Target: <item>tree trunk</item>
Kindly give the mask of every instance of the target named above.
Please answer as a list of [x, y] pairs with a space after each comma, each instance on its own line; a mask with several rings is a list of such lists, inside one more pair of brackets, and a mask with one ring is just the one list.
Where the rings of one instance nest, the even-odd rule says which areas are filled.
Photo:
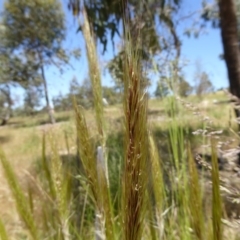
[[5, 95], [7, 104], [8, 105], [7, 110], [8, 108], [8, 113], [10, 116], [8, 117], [12, 117], [13, 113], [12, 115], [12, 106], [13, 104], [11, 96], [10, 86], [8, 85], [9, 84], [5, 85], [5, 87], [0, 89], [1, 92]]
[[1, 118], [2, 122], [1, 120], [0, 126], [4, 126], [7, 125], [8, 122], [10, 118], [10, 116], [11, 115], [7, 114], [5, 116]]
[[[236, 12], [235, 0], [219, 0], [218, 2], [220, 15], [220, 19], [221, 33], [224, 52], [224, 58], [226, 63], [231, 94], [238, 98], [238, 103], [240, 98], [240, 56], [239, 45], [238, 30], [238, 26]], [[240, 109], [235, 109], [236, 118], [240, 117]], [[240, 164], [240, 155], [239, 153], [238, 163]], [[238, 124], [238, 128], [240, 132], [240, 124]]]
[[47, 84], [45, 76], [44, 68], [42, 64], [41, 69], [41, 73], [43, 81], [44, 87], [44, 91], [45, 97], [47, 108], [48, 113], [49, 115], [50, 121], [53, 125], [55, 123], [55, 119], [53, 113], [53, 111], [50, 106], [48, 92]]
[[10, 86], [8, 85], [6, 85], [6, 98], [8, 106], [9, 116], [10, 117], [14, 116], [13, 115], [12, 110], [13, 101], [12, 103], [11, 93]]
[[7, 104], [7, 109], [5, 109], [5, 113], [0, 117], [1, 121], [0, 126], [4, 126], [7, 125], [7, 124], [9, 120], [11, 116], [12, 118], [12, 104], [11, 93], [9, 85], [5, 85], [5, 88], [1, 88], [0, 91], [5, 95]]
[[[227, 67], [229, 83], [230, 85], [230, 93], [240, 99], [240, 56], [239, 47], [238, 30], [238, 26], [236, 13], [236, 9], [235, 5], [234, 0], [219, 0], [220, 19], [222, 40], [224, 52], [224, 56]], [[239, 110], [236, 110], [236, 116], [239, 118], [240, 114]]]

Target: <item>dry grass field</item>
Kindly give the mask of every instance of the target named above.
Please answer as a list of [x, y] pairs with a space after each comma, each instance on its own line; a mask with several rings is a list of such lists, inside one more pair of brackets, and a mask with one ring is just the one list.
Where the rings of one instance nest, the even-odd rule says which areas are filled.
[[[57, 147], [60, 155], [76, 154], [76, 137], [74, 112], [68, 112], [56, 113], [57, 123], [54, 125], [46, 124], [47, 115], [38, 115], [33, 117], [17, 118], [12, 118], [8, 125], [0, 128], [0, 145], [14, 169], [21, 185], [27, 192], [28, 187], [34, 179], [36, 173], [34, 167], [37, 160], [41, 158], [43, 132], [49, 137], [57, 138]], [[197, 109], [194, 110], [179, 102], [179, 109], [178, 118], [183, 127], [195, 132], [202, 124], [202, 118], [209, 117], [212, 121], [212, 127], [216, 130], [223, 130], [223, 134], [220, 137], [219, 141], [225, 142], [234, 138], [234, 131], [236, 125], [232, 108], [230, 104], [215, 104], [218, 102], [227, 100], [226, 94], [220, 92], [205, 96], [201, 100], [195, 96], [191, 96], [183, 100], [187, 103], [193, 104]], [[0, 215], [5, 224], [7, 230], [13, 236], [18, 236], [18, 239], [25, 239], [20, 237], [23, 230], [16, 211], [13, 199], [0, 165]], [[168, 109], [171, 110], [167, 100], [150, 99], [148, 109], [148, 118], [149, 128], [153, 130], [158, 129], [158, 131], [167, 131], [169, 124], [171, 120], [168, 115]], [[123, 122], [122, 105], [110, 106], [105, 107], [104, 112], [107, 134], [113, 134], [121, 131]], [[90, 128], [90, 134], [94, 139], [96, 132], [96, 125], [93, 111], [88, 109], [85, 113], [87, 124]], [[192, 136], [193, 144], [193, 149], [199, 149], [203, 144], [201, 139], [190, 132]], [[230, 148], [237, 145], [237, 136], [235, 141], [230, 142], [226, 148]], [[46, 152], [50, 152], [50, 148], [46, 146]], [[157, 141], [164, 141], [164, 139], [157, 139]]]

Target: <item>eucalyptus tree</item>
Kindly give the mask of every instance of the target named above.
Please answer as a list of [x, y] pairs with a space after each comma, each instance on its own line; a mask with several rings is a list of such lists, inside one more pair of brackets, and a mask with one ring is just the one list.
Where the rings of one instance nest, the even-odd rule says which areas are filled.
[[[230, 87], [230, 92], [238, 98], [238, 103], [240, 100], [240, 54], [239, 45], [240, 41], [239, 32], [239, 21], [238, 21], [236, 4], [234, 0], [219, 0], [218, 5], [219, 7], [220, 23], [222, 40], [224, 53], [224, 57], [228, 71], [228, 75]], [[237, 117], [240, 118], [240, 113], [239, 108], [236, 108], [235, 111]], [[239, 127], [240, 130], [240, 124]]]
[[[83, 6], [85, 8], [96, 39], [100, 42], [103, 47], [103, 53], [107, 52], [108, 41], [111, 40], [107, 37], [110, 35], [113, 47], [115, 46], [116, 36], [125, 38], [123, 23], [126, 23], [126, 18], [127, 20], [133, 42], [140, 38], [142, 44], [135, 44], [132, 46], [139, 46], [136, 50], [140, 52], [142, 69], [148, 69], [151, 65], [151, 59], [155, 56], [160, 56], [160, 52], [165, 52], [166, 60], [171, 56], [177, 63], [181, 53], [181, 42], [177, 33], [173, 15], [177, 13], [179, 9], [181, 1], [179, 0], [172, 1], [164, 0], [161, 1], [157, 0], [144, 0], [140, 1], [130, 0], [127, 1], [117, 0], [118, 1], [104, 0], [99, 1], [95, 0], [68, 0], [68, 5], [74, 16], [81, 14]], [[123, 47], [113, 59], [109, 63], [107, 67], [117, 86], [122, 87], [122, 79], [124, 55]], [[143, 86], [150, 84], [148, 77], [143, 73]], [[77, 29], [81, 31], [81, 26]], [[167, 32], [169, 33], [165, 36], [163, 35]], [[160, 34], [159, 29], [163, 30]], [[139, 32], [141, 35], [138, 39]], [[122, 28], [122, 32], [119, 30]], [[163, 66], [157, 66], [160, 68]]]
[[9, 57], [3, 51], [5, 44], [4, 39], [3, 37], [5, 32], [5, 28], [3, 24], [1, 22], [0, 25], [0, 40], [1, 38], [0, 45], [0, 92], [1, 96], [0, 105], [0, 119], [2, 120], [1, 125], [6, 125], [9, 119], [12, 114], [12, 107], [11, 88], [10, 89], [11, 82], [8, 81], [8, 77], [11, 73], [8, 68], [10, 65]]
[[155, 97], [161, 98], [162, 99], [168, 95], [169, 95], [170, 91], [169, 93], [169, 87], [167, 82], [167, 78], [165, 77], [161, 77], [157, 83], [157, 85], [156, 89], [154, 93]]
[[[240, 51], [239, 47], [240, 41], [240, 2], [237, 0], [215, 0], [211, 3], [204, 2], [203, 7], [203, 12], [202, 16], [204, 20], [212, 22], [213, 26], [220, 28], [221, 32], [221, 36], [223, 47], [223, 52], [222, 57], [225, 61], [227, 69], [229, 84], [229, 88], [232, 95], [239, 99], [240, 99]], [[236, 117], [239, 118], [240, 116], [240, 111], [236, 107], [235, 111]]]
[[[28, 82], [34, 83], [35, 80], [40, 77], [42, 82], [46, 104], [51, 122], [54, 124], [55, 120], [50, 107], [49, 95], [47, 81], [45, 71], [48, 66], [53, 65], [62, 70], [63, 66], [69, 61], [69, 53], [63, 47], [63, 42], [65, 38], [66, 31], [65, 24], [65, 17], [63, 12], [61, 3], [57, 0], [34, 0], [7, 0], [4, 5], [3, 18], [3, 23], [5, 27], [5, 38], [4, 49], [2, 49], [6, 56], [11, 56], [8, 60], [13, 64], [8, 66], [8, 70], [12, 72], [12, 76], [10, 76], [9, 81]], [[29, 86], [27, 82], [24, 86]]]

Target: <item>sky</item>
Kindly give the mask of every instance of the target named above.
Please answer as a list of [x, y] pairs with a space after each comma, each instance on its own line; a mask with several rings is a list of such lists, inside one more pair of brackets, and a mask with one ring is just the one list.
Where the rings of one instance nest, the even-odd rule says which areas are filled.
[[[181, 58], [188, 61], [188, 63], [184, 68], [184, 72], [185, 78], [190, 84], [194, 85], [194, 76], [196, 69], [196, 62], [200, 62], [202, 70], [208, 73], [211, 80], [216, 89], [228, 86], [228, 82], [225, 62], [218, 57], [223, 52], [221, 40], [220, 29], [213, 29], [210, 24], [205, 30], [207, 33], [201, 34], [198, 38], [183, 36], [184, 29], [190, 27], [194, 21], [190, 18], [180, 22], [180, 23], [177, 27], [177, 32], [182, 42], [181, 53]], [[81, 57], [77, 60], [71, 60], [71, 67], [68, 67], [61, 75], [57, 68], [51, 67], [46, 68], [46, 76], [48, 84], [50, 99], [56, 96], [60, 93], [65, 94], [69, 92], [69, 84], [74, 75], [80, 83], [82, 81], [88, 77], [88, 68], [84, 41], [81, 33], [75, 33], [78, 27], [77, 20], [72, 17], [72, 15], [67, 8], [67, 0], [62, 0], [63, 7], [66, 17], [67, 35], [64, 43], [64, 47], [73, 49], [76, 48], [80, 48], [81, 52]], [[201, 0], [183, 0], [180, 16], [185, 16], [200, 9], [201, 9]], [[101, 54], [103, 48], [98, 48], [99, 58], [101, 68], [103, 69], [104, 64], [114, 56], [111, 41], [109, 41], [107, 53], [104, 55]], [[109, 74], [105, 70], [102, 76], [102, 84], [108, 86], [113, 86], [114, 84]], [[152, 85], [149, 89], [150, 94], [153, 94], [156, 87], [156, 82], [153, 78]], [[22, 95], [23, 92], [19, 89], [14, 89], [14, 95]], [[3, 1], [0, 1], [0, 12], [3, 8]], [[118, 38], [117, 43], [118, 45], [120, 43]], [[21, 101], [21, 96], [18, 100]]]

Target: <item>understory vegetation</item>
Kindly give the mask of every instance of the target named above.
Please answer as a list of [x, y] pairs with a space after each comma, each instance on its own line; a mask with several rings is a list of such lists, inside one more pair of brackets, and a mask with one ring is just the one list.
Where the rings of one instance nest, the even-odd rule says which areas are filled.
[[[140, 215], [137, 232], [142, 230], [136, 238], [149, 239], [232, 239], [238, 239], [239, 193], [239, 178], [234, 170], [237, 166], [236, 160], [229, 158], [224, 158], [225, 162], [219, 161], [219, 151], [226, 155], [237, 149], [236, 122], [231, 118], [232, 108], [229, 104], [222, 105], [222, 111], [226, 114], [220, 114], [213, 103], [212, 99], [224, 100], [228, 98], [224, 92], [206, 95], [210, 106], [204, 109], [201, 102], [193, 97], [184, 99], [184, 103], [174, 97], [170, 97], [164, 100], [150, 100], [146, 112], [148, 118], [145, 143], [139, 151], [146, 150], [145, 163], [142, 170], [144, 178], [141, 208], [137, 201], [139, 196], [134, 198], [134, 193], [127, 195], [125, 188], [138, 192], [136, 180], [126, 175], [126, 154], [127, 142], [124, 116], [121, 112], [122, 105], [104, 107], [105, 135], [104, 160], [108, 167], [103, 166], [98, 153], [100, 142], [93, 110], [76, 109], [75, 115], [70, 111], [58, 115], [64, 120], [54, 125], [39, 125], [44, 118], [36, 117], [29, 126], [23, 126], [22, 121], [30, 122], [25, 118], [12, 119], [13, 124], [1, 129], [1, 159], [3, 170], [1, 177], [2, 184], [1, 193], [1, 223], [1, 239], [78, 239], [95, 238], [99, 235], [99, 239], [132, 239], [136, 232], [130, 233], [126, 229], [124, 217], [129, 219], [128, 226], [133, 229], [132, 223], [136, 221], [129, 217], [137, 217], [135, 212], [137, 207]], [[76, 157], [77, 150], [76, 142], [77, 134], [83, 150], [79, 153], [81, 161]], [[104, 207], [109, 208], [109, 223], [104, 209], [99, 203], [109, 204]], [[123, 200], [132, 205], [128, 205], [129, 209], [124, 209]], [[83, 124], [77, 132], [74, 118], [77, 118], [77, 126]], [[111, 230], [110, 237], [106, 237], [106, 229]], [[196, 153], [202, 154], [202, 158], [196, 160]], [[88, 118], [87, 123], [80, 114], [84, 114]], [[211, 159], [203, 158], [204, 154], [209, 155]], [[133, 168], [129, 174], [134, 174]]]

